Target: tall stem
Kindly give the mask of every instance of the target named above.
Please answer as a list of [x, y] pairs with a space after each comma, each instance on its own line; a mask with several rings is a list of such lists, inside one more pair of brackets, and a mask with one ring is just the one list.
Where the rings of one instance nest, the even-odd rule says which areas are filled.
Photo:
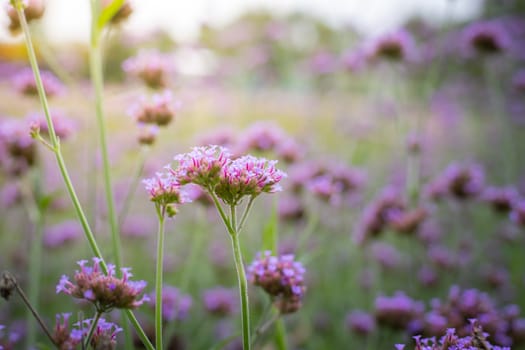
[[161, 350], [163, 349], [162, 330], [162, 298], [163, 276], [163, 257], [164, 235], [165, 207], [157, 205], [157, 214], [159, 222], [157, 241], [157, 250], [156, 273], [155, 296], [155, 329], [156, 335], [155, 340], [155, 345], [157, 349]]
[[239, 238], [239, 236], [236, 232], [235, 234], [231, 235], [232, 245], [234, 256], [235, 264], [238, 280], [239, 289], [241, 304], [242, 329], [243, 347], [244, 350], [251, 350], [250, 333], [250, 320], [249, 309], [248, 294], [247, 281], [243, 262]]
[[[28, 25], [25, 16], [21, 0], [13, 0], [12, 2], [17, 12], [22, 29], [30, 63], [34, 76], [41, 104], [42, 105], [54, 154], [62, 177], [74, 206], [75, 210], [93, 254], [101, 260], [101, 266], [104, 272], [108, 272], [107, 266], [105, 262], [92, 232], [73, 185], [63, 158], [59, 141], [54, 129], [54, 126], [51, 117], [48, 103], [40, 74], [38, 64], [32, 42]], [[147, 337], [131, 310], [124, 311], [135, 328], [141, 340], [148, 350], [154, 350], [153, 346]]]

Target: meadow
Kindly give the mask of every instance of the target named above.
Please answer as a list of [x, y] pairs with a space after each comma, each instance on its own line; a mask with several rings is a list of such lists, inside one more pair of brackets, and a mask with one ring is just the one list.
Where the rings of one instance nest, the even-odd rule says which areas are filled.
[[[203, 27], [196, 43], [182, 44], [159, 32], [145, 38], [130, 38], [119, 24], [134, 12], [128, 1], [92, 1], [93, 33], [88, 46], [51, 46], [39, 30], [39, 1], [29, 0], [27, 9], [17, 0], [9, 7], [13, 35], [21, 37], [19, 44], [2, 45], [0, 67], [0, 260], [0, 336], [0, 349], [404, 349], [476, 349], [525, 349], [525, 38], [525, 8], [517, 1], [486, 5], [481, 18], [436, 27], [416, 19], [397, 30], [375, 38], [365, 38], [350, 28], [334, 29], [308, 14], [280, 16], [262, 11], [249, 13], [222, 27]], [[49, 332], [48, 336], [25, 303], [22, 292]]]

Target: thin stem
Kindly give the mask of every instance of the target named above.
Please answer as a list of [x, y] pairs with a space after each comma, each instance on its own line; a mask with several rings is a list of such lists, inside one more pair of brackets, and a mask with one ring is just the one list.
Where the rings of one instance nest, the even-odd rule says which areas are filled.
[[248, 294], [247, 281], [243, 263], [241, 250], [240, 245], [239, 238], [237, 234], [232, 234], [231, 237], [235, 263], [237, 274], [238, 280], [241, 305], [242, 328], [243, 348], [245, 350], [251, 350], [250, 333], [250, 318], [249, 311]]
[[237, 226], [237, 231], [238, 233], [241, 232], [242, 228], [243, 228], [249, 212], [253, 204], [255, 197], [256, 196], [251, 196], [247, 205], [244, 211], [242, 216], [238, 228]]
[[2, 278], [9, 281], [15, 288], [17, 292], [33, 315], [46, 335], [54, 345], [57, 345], [55, 340], [47, 328], [44, 322], [39, 315], [19, 285], [16, 279], [8, 272], [4, 272]]
[[83, 343], [83, 347], [88, 348], [89, 348], [90, 342], [96, 328], [98, 324], [100, 318], [103, 312], [97, 311], [94, 318], [92, 320], [88, 334]]
[[230, 220], [226, 215], [221, 205], [220, 204], [218, 199], [213, 190], [208, 189], [208, 192], [212, 198], [215, 205], [218, 211], [220, 216], [224, 223], [230, 235], [236, 234], [235, 233], [234, 228], [231, 224]]
[[157, 349], [163, 349], [162, 328], [162, 298], [163, 276], [163, 258], [164, 236], [165, 206], [156, 205], [158, 219], [159, 221], [157, 241], [157, 250], [156, 273], [155, 296], [155, 334], [156, 332], [155, 344]]
[[[124, 312], [137, 333], [138, 336], [147, 350], [155, 350], [155, 348], [151, 343], [149, 339], [136, 318], [132, 311], [128, 309], [125, 309]], [[161, 349], [159, 348], [159, 350], [163, 350]]]
[[276, 328], [275, 341], [277, 349], [278, 350], [287, 350], [288, 346], [287, 345], [287, 340], [286, 331], [283, 319], [279, 318], [276, 322]]

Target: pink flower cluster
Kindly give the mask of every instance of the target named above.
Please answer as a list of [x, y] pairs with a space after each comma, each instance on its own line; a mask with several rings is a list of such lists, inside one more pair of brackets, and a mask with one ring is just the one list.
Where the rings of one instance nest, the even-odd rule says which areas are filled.
[[182, 185], [190, 183], [196, 184], [213, 193], [225, 203], [231, 205], [236, 205], [245, 196], [255, 197], [263, 192], [270, 193], [281, 191], [279, 182], [287, 175], [275, 167], [276, 161], [270, 161], [263, 158], [258, 158], [248, 155], [236, 159], [232, 159], [229, 151], [223, 147], [212, 145], [211, 146], [199, 147], [194, 148], [192, 152], [176, 156], [175, 159], [178, 163], [178, 167], [170, 170]]
[[129, 278], [133, 275], [129, 272], [129, 268], [122, 268], [122, 277], [118, 278], [115, 274], [115, 265], [108, 265], [108, 275], [104, 274], [100, 266], [101, 259], [97, 258], [93, 258], [93, 267], [87, 266], [87, 260], [82, 260], [77, 263], [82, 269], [76, 271], [74, 277], [74, 282], [71, 282], [66, 275], [62, 276], [56, 288], [56, 293], [62, 292], [75, 298], [84, 299], [93, 303], [99, 312], [107, 312], [114, 308], [132, 309], [141, 305], [148, 300], [147, 296], [140, 296], [146, 286], [146, 281], [130, 281]]
[[141, 98], [136, 104], [131, 107], [129, 113], [138, 123], [147, 124], [155, 124], [159, 126], [166, 126], [175, 118], [176, 112], [180, 105], [180, 103], [173, 100], [173, 96], [168, 89], [161, 94], [155, 94], [151, 97], [151, 101], [146, 100], [145, 98]]
[[129, 58], [125, 61], [124, 61], [122, 66], [124, 71], [129, 74], [136, 76], [141, 80], [149, 87], [155, 89], [163, 88], [167, 86], [168, 74], [173, 71], [173, 63], [171, 58], [169, 55], [163, 54], [157, 51], [141, 51], [134, 57]]
[[[23, 70], [17, 74], [13, 78], [13, 84], [16, 90], [22, 94], [34, 96], [38, 95], [38, 91], [36, 86], [33, 71], [29, 68]], [[41, 71], [41, 78], [47, 97], [55, 96], [61, 94], [64, 90], [64, 86], [56, 76], [50, 72], [46, 71]]]
[[186, 195], [181, 189], [180, 184], [176, 177], [169, 173], [157, 173], [154, 177], [142, 180], [146, 190], [149, 194], [150, 200], [162, 206], [170, 204], [181, 204], [190, 201]]

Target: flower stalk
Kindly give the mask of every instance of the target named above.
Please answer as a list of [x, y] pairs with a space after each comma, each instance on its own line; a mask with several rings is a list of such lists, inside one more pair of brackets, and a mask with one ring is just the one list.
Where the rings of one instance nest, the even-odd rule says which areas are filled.
[[166, 207], [158, 204], [156, 204], [157, 214], [159, 223], [158, 227], [157, 246], [156, 276], [155, 291], [155, 345], [157, 349], [163, 349], [162, 326], [163, 326], [162, 309], [163, 298], [162, 297], [163, 275], [163, 269], [164, 231], [164, 227]]

